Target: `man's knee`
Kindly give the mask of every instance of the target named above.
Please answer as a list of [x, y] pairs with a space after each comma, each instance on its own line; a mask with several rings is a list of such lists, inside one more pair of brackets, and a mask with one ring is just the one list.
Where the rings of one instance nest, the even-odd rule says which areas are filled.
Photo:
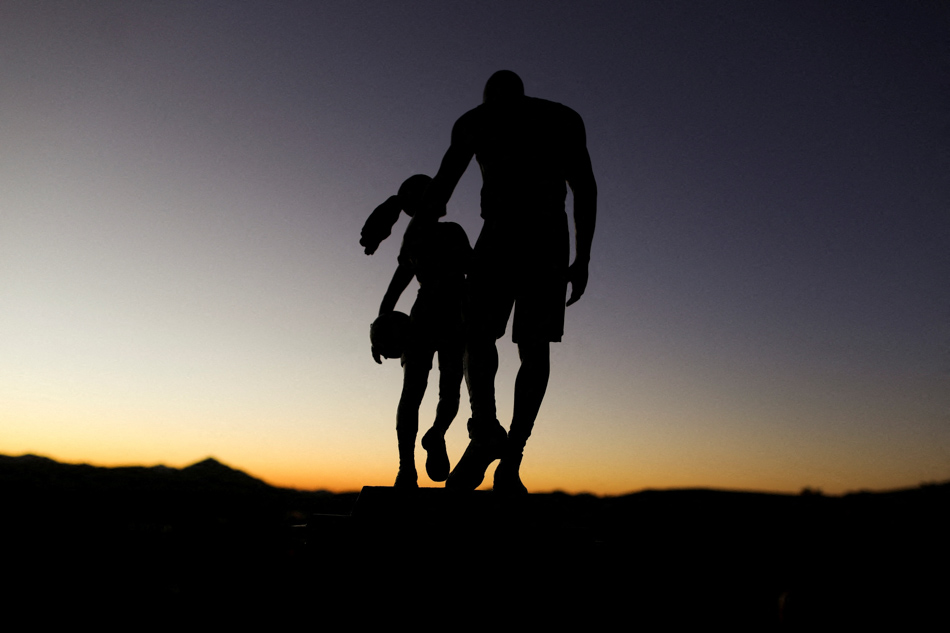
[[523, 341], [518, 343], [519, 355], [523, 365], [527, 364], [534, 365], [550, 365], [550, 343], [546, 341]]
[[489, 349], [495, 347], [497, 344], [498, 337], [486, 330], [472, 328], [468, 331], [466, 339], [466, 351], [470, 352], [472, 350], [481, 351], [487, 348]]

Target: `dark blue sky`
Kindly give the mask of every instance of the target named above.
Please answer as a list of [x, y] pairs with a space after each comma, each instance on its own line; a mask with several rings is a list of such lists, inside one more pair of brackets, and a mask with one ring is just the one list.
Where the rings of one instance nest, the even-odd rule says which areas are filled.
[[[399, 233], [368, 259], [356, 244], [364, 217], [411, 173], [436, 171], [456, 117], [478, 104], [485, 79], [501, 67], [520, 73], [528, 94], [567, 104], [583, 116], [601, 197], [588, 294], [568, 311], [566, 341], [555, 349], [551, 387], [525, 462], [528, 487], [615, 492], [647, 486], [702, 485], [768, 489], [890, 487], [950, 477], [950, 17], [939, 2], [546, 2], [282, 3], [190, 2], [4, 3], [0, 13], [0, 386], [1, 452], [32, 451], [74, 460], [185, 463], [211, 454], [278, 482], [345, 487], [388, 483], [395, 470], [394, 411], [401, 379], [396, 364], [378, 369], [370, 358], [365, 333], [394, 267]], [[450, 202], [449, 217], [477, 237], [479, 176], [472, 166]], [[514, 349], [503, 343], [500, 408], [509, 411]], [[465, 436], [460, 423], [449, 439], [460, 453]]]

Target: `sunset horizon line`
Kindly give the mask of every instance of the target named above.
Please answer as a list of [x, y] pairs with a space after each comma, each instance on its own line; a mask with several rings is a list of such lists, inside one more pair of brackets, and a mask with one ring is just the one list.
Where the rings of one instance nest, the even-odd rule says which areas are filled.
[[[804, 485], [797, 491], [773, 490], [748, 487], [727, 487], [701, 484], [680, 486], [653, 485], [618, 493], [583, 491], [571, 491], [560, 488], [540, 490], [532, 490], [531, 495], [562, 494], [572, 496], [592, 496], [600, 498], [622, 497], [649, 492], [707, 492], [788, 496], [808, 496], [841, 497], [862, 494], [886, 494], [903, 492], [935, 486], [950, 486], [950, 479], [940, 481], [924, 481], [914, 484], [879, 489], [863, 488], [851, 489], [841, 492], [826, 492], [819, 486]], [[6, 457], [12, 459], [34, 458], [48, 460], [63, 465], [110, 469], [129, 468], [161, 468], [179, 471], [210, 461], [230, 470], [241, 473], [274, 488], [307, 493], [358, 494], [365, 487], [390, 487], [376, 484], [363, 484], [355, 488], [341, 487], [304, 487], [281, 482], [281, 478], [260, 476], [212, 455], [208, 455], [182, 466], [170, 466], [163, 462], [151, 464], [117, 461], [113, 462], [88, 460], [72, 461], [28, 451], [17, 455], [0, 453], [0, 458]], [[439, 489], [440, 485], [421, 485], [420, 488]], [[487, 492], [491, 489], [478, 489]]]

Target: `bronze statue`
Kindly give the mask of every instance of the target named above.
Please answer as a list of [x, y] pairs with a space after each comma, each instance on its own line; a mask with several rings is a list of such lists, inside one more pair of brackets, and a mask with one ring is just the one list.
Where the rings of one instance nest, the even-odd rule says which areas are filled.
[[[562, 104], [525, 96], [522, 81], [513, 71], [497, 71], [485, 85], [483, 103], [460, 117], [453, 127], [450, 146], [425, 194], [424, 206], [409, 225], [408, 233], [427, 216], [439, 216], [474, 155], [482, 172], [481, 209], [484, 224], [474, 248], [469, 277], [471, 307], [468, 318], [465, 372], [473, 415], [468, 424], [470, 444], [446, 482], [446, 488], [474, 489], [481, 483], [488, 465], [495, 459], [502, 459], [494, 475], [494, 489], [500, 492], [527, 493], [519, 474], [525, 444], [532, 429], [547, 387], [550, 370], [550, 343], [562, 340], [565, 308], [578, 300], [586, 289], [592, 239], [595, 225], [597, 189], [586, 144], [586, 132], [580, 115]], [[496, 340], [503, 336], [513, 309], [512, 339], [518, 346], [521, 363], [515, 385], [514, 411], [508, 434], [496, 419], [494, 380], [498, 365]], [[565, 206], [567, 185], [574, 195], [575, 259], [569, 266], [569, 229]], [[566, 286], [571, 283], [571, 294], [565, 305]]]
[[[465, 274], [470, 263], [472, 249], [464, 230], [456, 223], [437, 221], [444, 213], [444, 207], [441, 213], [430, 213], [413, 223], [413, 231], [406, 231], [398, 258], [398, 266], [381, 303], [378, 318], [373, 327], [391, 317], [400, 296], [414, 277], [419, 281], [419, 291], [411, 311], [404, 345], [393, 345], [399, 351], [404, 372], [403, 388], [397, 410], [397, 436], [399, 456], [399, 468], [394, 488], [418, 488], [414, 455], [415, 443], [418, 430], [418, 411], [425, 392], [434, 354], [438, 354], [440, 375], [438, 404], [434, 424], [421, 440], [427, 452], [426, 471], [433, 481], [446, 481], [450, 466], [443, 436], [458, 413], [463, 369], [464, 334], [462, 316], [462, 306], [465, 293]], [[429, 176], [417, 175], [409, 178], [401, 186], [398, 193], [376, 208], [364, 226], [361, 242], [368, 254], [374, 253], [380, 242], [388, 236], [401, 210], [412, 218], [421, 206], [424, 192], [430, 181]], [[372, 346], [373, 359], [381, 364], [379, 343]], [[382, 333], [373, 330], [370, 340], [375, 340]]]

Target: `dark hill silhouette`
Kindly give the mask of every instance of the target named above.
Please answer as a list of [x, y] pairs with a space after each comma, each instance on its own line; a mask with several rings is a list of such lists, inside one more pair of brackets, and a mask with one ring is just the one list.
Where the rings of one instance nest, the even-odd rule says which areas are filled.
[[208, 483], [213, 482], [217, 485], [226, 486], [256, 488], [268, 487], [268, 484], [241, 471], [230, 467], [210, 457], [203, 460], [182, 469], [182, 473], [191, 479]]
[[642, 626], [723, 622], [757, 630], [808, 630], [876, 623], [912, 624], [934, 614], [946, 595], [948, 483], [877, 493], [791, 495], [711, 490], [649, 490], [616, 497], [554, 493], [511, 499], [487, 493], [425, 489], [398, 494], [389, 488], [365, 488], [361, 495], [279, 489], [210, 458], [180, 470], [163, 466], [107, 468], [59, 463], [40, 456], [18, 457], [0, 456], [0, 537], [7, 546], [6, 576], [19, 579], [10, 602], [41, 609], [49, 598], [75, 605], [108, 603], [177, 620], [195, 608], [220, 618], [253, 610], [289, 614], [309, 622], [313, 613], [359, 613], [362, 620], [380, 625], [391, 621], [395, 601], [410, 609], [425, 595], [425, 612], [446, 622], [486, 617], [486, 625], [500, 618], [539, 625], [612, 626], [616, 619]]
[[237, 469], [228, 466], [210, 457], [181, 469], [161, 465], [149, 467], [138, 466], [100, 467], [84, 464], [65, 464], [37, 455], [8, 456], [0, 455], [0, 491], [8, 507], [56, 506], [95, 523], [102, 511], [111, 519], [118, 514], [150, 514], [156, 516], [165, 511], [178, 515], [195, 517], [207, 513], [212, 506], [216, 512], [245, 514], [267, 508], [272, 514], [320, 512], [348, 512], [357, 494], [334, 494], [327, 491], [303, 491], [274, 487]]

